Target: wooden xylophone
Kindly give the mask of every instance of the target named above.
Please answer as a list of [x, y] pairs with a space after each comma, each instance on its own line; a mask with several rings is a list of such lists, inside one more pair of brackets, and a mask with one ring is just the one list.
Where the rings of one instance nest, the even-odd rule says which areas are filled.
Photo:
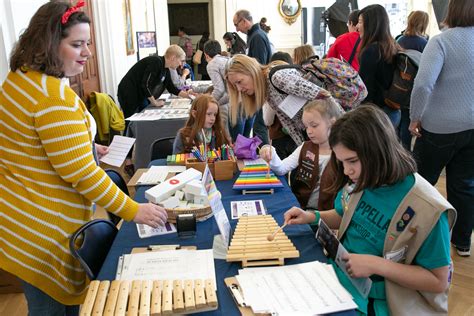
[[271, 215], [240, 217], [238, 222], [229, 247], [226, 258], [227, 262], [242, 261], [242, 267], [273, 265], [284, 265], [284, 258], [299, 258], [299, 252], [283, 231], [277, 232], [272, 241], [268, 241], [267, 237], [275, 232], [279, 227], [277, 223]]
[[81, 308], [80, 316], [93, 315], [159, 315], [188, 314], [213, 310], [217, 309], [218, 304], [217, 302], [216, 289], [212, 280], [206, 280], [142, 280], [126, 281], [122, 280], [108, 281], [91, 281], [84, 303]]

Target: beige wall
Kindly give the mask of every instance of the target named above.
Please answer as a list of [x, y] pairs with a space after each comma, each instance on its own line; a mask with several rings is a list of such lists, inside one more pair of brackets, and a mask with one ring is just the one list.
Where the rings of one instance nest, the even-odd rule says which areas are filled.
[[[292, 25], [286, 24], [278, 12], [278, 6], [279, 0], [267, 0], [263, 1], [249, 0], [130, 0], [135, 49], [136, 45], [135, 31], [154, 31], [156, 23], [158, 52], [162, 55], [166, 49], [175, 39], [169, 37], [169, 33], [167, 3], [210, 2], [210, 23], [211, 37], [220, 41], [223, 47], [222, 35], [228, 31], [235, 31], [232, 19], [235, 12], [239, 9], [247, 9], [253, 14], [254, 22], [258, 22], [262, 16], [266, 17], [272, 29], [268, 35], [277, 50], [282, 50], [292, 53], [293, 49], [301, 44], [301, 17]], [[100, 74], [102, 91], [115, 96], [118, 84], [129, 68], [135, 64], [137, 60], [136, 54], [127, 56], [125, 51], [124, 24], [122, 5], [116, 5], [124, 0], [93, 0], [96, 28], [97, 50]], [[0, 5], [0, 82], [4, 79], [8, 70], [8, 58], [14, 44], [22, 30], [26, 27], [31, 17], [40, 5], [48, 0], [1, 0]], [[421, 1], [407, 0], [407, 13], [412, 10], [424, 10], [430, 13], [430, 24], [429, 30], [430, 37], [439, 32], [430, 0]], [[301, 0], [303, 7], [321, 6], [327, 8], [335, 2], [330, 0]], [[381, 3], [380, 1], [358, 0], [360, 8], [373, 3]], [[392, 34], [398, 34], [401, 30], [392, 29]], [[194, 43], [198, 42], [200, 35], [193, 39]], [[388, 4], [396, 0], [386, 0]]]

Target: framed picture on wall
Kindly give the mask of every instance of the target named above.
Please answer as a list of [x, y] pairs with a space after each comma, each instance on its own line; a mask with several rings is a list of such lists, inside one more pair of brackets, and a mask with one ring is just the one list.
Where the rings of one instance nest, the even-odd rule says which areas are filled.
[[157, 54], [156, 32], [152, 31], [147, 31], [143, 32], [136, 32], [137, 46], [138, 47], [137, 52], [137, 59], [139, 60], [151, 55], [156, 54]]
[[135, 53], [134, 46], [133, 37], [132, 24], [131, 13], [130, 0], [123, 0], [123, 8], [125, 27], [125, 33], [126, 51], [127, 55], [131, 55]]

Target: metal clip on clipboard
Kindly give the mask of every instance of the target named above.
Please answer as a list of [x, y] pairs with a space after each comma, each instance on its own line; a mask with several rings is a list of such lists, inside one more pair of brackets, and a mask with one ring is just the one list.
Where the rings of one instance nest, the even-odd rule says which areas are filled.
[[243, 307], [247, 307], [247, 304], [246, 304], [241, 292], [240, 289], [239, 285], [235, 283], [231, 283], [233, 284], [227, 285], [227, 286], [229, 289], [235, 302], [236, 302], [238, 306]]
[[244, 299], [240, 288], [237, 279], [234, 277], [229, 277], [224, 279], [224, 281], [232, 296], [235, 302], [239, 308], [245, 308], [249, 307], [246, 303]]

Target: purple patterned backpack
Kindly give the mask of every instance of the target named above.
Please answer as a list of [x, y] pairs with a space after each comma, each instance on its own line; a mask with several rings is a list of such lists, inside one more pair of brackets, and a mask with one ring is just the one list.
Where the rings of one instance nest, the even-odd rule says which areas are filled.
[[[291, 65], [281, 65], [273, 67], [269, 73], [270, 83], [273, 72], [287, 68], [296, 68], [304, 73], [303, 77], [330, 92], [333, 97], [346, 111], [356, 107], [367, 97], [367, 90], [357, 71], [350, 65], [346, 62], [335, 58], [318, 59], [314, 58], [305, 63], [303, 66]], [[277, 87], [274, 87], [281, 92]]]

